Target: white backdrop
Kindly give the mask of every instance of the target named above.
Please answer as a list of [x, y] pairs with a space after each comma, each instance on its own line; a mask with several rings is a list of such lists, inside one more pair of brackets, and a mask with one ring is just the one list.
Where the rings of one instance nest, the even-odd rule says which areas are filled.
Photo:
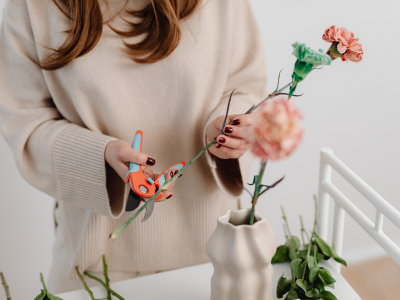
[[[279, 244], [283, 239], [279, 205], [284, 205], [293, 233], [299, 230], [298, 214], [302, 214], [307, 227], [311, 228], [314, 214], [312, 196], [317, 190], [319, 151], [320, 147], [329, 146], [352, 169], [400, 211], [400, 188], [396, 185], [400, 175], [400, 163], [398, 152], [400, 145], [400, 105], [397, 94], [399, 62], [397, 56], [400, 45], [398, 34], [400, 27], [399, 11], [400, 4], [397, 0], [375, 1], [355, 1], [286, 0], [282, 1], [252, 0], [253, 5], [264, 39], [268, 67], [270, 92], [274, 90], [279, 69], [283, 69], [281, 84], [289, 83], [294, 61], [291, 45], [294, 41], [305, 42], [309, 47], [326, 49], [330, 46], [320, 38], [325, 29], [331, 25], [344, 26], [353, 31], [363, 44], [365, 53], [364, 60], [359, 64], [335, 61], [332, 65], [312, 73], [307, 80], [299, 85], [297, 93], [305, 93], [303, 97], [294, 100], [304, 115], [303, 126], [306, 132], [301, 146], [289, 159], [276, 163], [270, 163], [267, 168], [265, 182], [270, 183], [285, 174], [287, 178], [277, 187], [259, 200], [258, 209], [270, 222], [275, 229]], [[0, 270], [5, 273], [14, 299], [32, 299], [40, 290], [39, 275], [40, 270], [47, 276], [50, 264], [53, 236], [52, 199], [28, 185], [18, 173], [10, 149], [0, 136]], [[344, 258], [353, 263], [383, 254], [371, 238], [359, 228], [355, 222], [347, 219], [344, 246]], [[373, 220], [374, 208], [355, 191], [334, 174], [334, 179], [339, 187]], [[400, 232], [386, 219], [383, 230], [399, 243]], [[244, 194], [243, 205], [249, 207], [249, 198]], [[0, 300], [6, 299], [0, 287]], [[254, 174], [259, 170], [256, 163], [253, 167]], [[6, 1], [0, 0], [1, 9]]]

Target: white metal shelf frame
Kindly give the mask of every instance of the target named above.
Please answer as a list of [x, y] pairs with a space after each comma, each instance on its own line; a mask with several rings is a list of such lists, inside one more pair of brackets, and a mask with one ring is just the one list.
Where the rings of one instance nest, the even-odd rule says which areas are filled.
[[[383, 216], [385, 216], [396, 226], [400, 229], [400, 212], [398, 211], [359, 177], [349, 168], [333, 154], [332, 148], [322, 148], [320, 156], [319, 184], [318, 191], [317, 233], [322, 239], [327, 240], [328, 234], [329, 204], [330, 196], [335, 202], [333, 229], [332, 247], [340, 257], [342, 253], [345, 212], [357, 222], [400, 266], [400, 248], [382, 231], [383, 221]], [[375, 206], [376, 211], [375, 224], [332, 183], [331, 178], [332, 168], [339, 174], [358, 191], [371, 203]], [[334, 266], [339, 273], [340, 271], [340, 264], [335, 262]]]

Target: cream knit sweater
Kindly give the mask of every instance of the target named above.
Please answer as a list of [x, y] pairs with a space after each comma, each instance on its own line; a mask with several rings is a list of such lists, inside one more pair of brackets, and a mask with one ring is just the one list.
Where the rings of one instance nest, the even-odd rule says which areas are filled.
[[[50, 0], [9, 0], [4, 10], [0, 36], [0, 124], [2, 132], [14, 153], [17, 166], [23, 177], [33, 186], [55, 198], [58, 204], [55, 214], [57, 225], [52, 268], [70, 280], [76, 280], [74, 266], [78, 265], [81, 270], [101, 271], [101, 255], [106, 254], [110, 271], [140, 272], [172, 269], [208, 262], [204, 247], [216, 224], [216, 219], [229, 208], [236, 208], [241, 191], [235, 180], [247, 182], [253, 156], [248, 152], [241, 159], [223, 161], [208, 153], [199, 158], [176, 183], [171, 200], [156, 204], [152, 217], [145, 223], [140, 223], [141, 215], [114, 242], [108, 241], [108, 235], [122, 225], [134, 212], [124, 212], [129, 188], [105, 162], [104, 153], [107, 142], [116, 138], [131, 142], [137, 129], [144, 130], [143, 151], [157, 160], [153, 170], [157, 172], [181, 160], [188, 161], [206, 145], [204, 131], [208, 123], [225, 113], [228, 95], [237, 87], [231, 106], [230, 114], [242, 114], [265, 96], [266, 74], [262, 42], [249, 0], [203, 0], [202, 5], [190, 18], [181, 21], [182, 38], [178, 47], [168, 58], [153, 64], [135, 64], [125, 52], [122, 39], [105, 25], [101, 40], [91, 52], [73, 61], [64, 68], [52, 72], [40, 70], [37, 63], [52, 52], [47, 48], [58, 48], [65, 40], [69, 21]], [[102, 6], [104, 13], [109, 15], [125, 1], [113, 0], [110, 6]], [[112, 24], [120, 29], [123, 23], [118, 16]], [[131, 6], [139, 5], [138, 1], [131, 1]]]

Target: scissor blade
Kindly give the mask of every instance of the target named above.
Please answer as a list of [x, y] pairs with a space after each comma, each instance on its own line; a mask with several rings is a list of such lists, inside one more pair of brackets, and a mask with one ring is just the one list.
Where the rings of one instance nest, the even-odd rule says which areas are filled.
[[130, 189], [130, 190], [126, 205], [126, 211], [132, 211], [137, 209], [135, 208], [138, 208], [141, 202], [141, 197], [135, 193], [134, 193], [132, 189]]
[[[146, 206], [146, 212], [144, 217], [142, 221], [143, 222], [147, 221], [153, 212], [154, 206], [154, 200]], [[148, 200], [145, 199], [146, 203]]]

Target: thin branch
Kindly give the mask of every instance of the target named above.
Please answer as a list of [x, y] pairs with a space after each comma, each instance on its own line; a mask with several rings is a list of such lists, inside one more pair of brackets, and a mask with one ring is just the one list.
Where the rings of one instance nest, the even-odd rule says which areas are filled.
[[283, 224], [284, 236], [285, 234], [286, 242], [288, 240], [288, 236], [285, 224]]
[[251, 198], [253, 198], [253, 194], [245, 187], [244, 188], [243, 184], [237, 179], [235, 180], [237, 184], [251, 196]]
[[7, 283], [6, 282], [5, 278], [2, 272], [0, 272], [0, 275], [2, 283], [4, 287], [5, 292], [7, 299], [7, 300], [11, 300], [11, 296], [9, 291], [9, 287]]
[[[108, 276], [108, 267], [106, 261], [105, 255], [103, 255], [103, 270], [104, 274], [105, 282], [108, 288], [110, 287], [110, 280]], [[111, 300], [111, 295], [109, 291], [107, 289], [107, 299], [110, 300]]]
[[104, 281], [97, 277], [93, 275], [92, 275], [85, 271], [84, 274], [90, 278], [95, 280], [99, 282], [106, 290], [114, 296], [121, 300], [124, 300], [124, 298], [114, 291], [109, 287], [108, 287]]
[[83, 277], [79, 271], [78, 266], [75, 267], [75, 268], [78, 275], [85, 288], [85, 289], [89, 294], [92, 300], [97, 300], [94, 297], [93, 293], [92, 292], [89, 288], [86, 282]]
[[267, 191], [272, 188], [273, 188], [282, 181], [285, 177], [284, 175], [283, 177], [270, 186], [266, 186], [268, 187], [260, 193], [259, 196], [260, 196]]

